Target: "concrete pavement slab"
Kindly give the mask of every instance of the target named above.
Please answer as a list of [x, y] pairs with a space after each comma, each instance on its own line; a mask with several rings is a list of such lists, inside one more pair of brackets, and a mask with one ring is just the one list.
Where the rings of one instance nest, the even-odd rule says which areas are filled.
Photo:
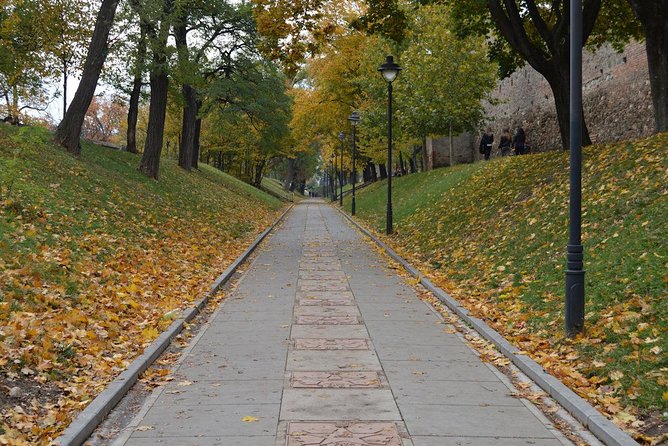
[[[280, 404], [265, 404], [261, 405], [225, 405], [199, 406], [155, 407], [148, 411], [142, 422], [142, 426], [149, 428], [145, 430], [137, 429], [131, 437], [140, 438], [216, 436], [261, 436], [276, 435], [277, 424], [276, 422], [280, 407]], [[244, 421], [247, 417], [252, 417], [253, 421]]]
[[217, 380], [192, 382], [186, 381], [174, 382], [165, 387], [160, 399], [158, 399], [154, 407], [169, 407], [230, 404], [234, 405], [251, 404], [280, 404], [284, 381], [283, 379], [268, 380], [228, 381]]
[[562, 443], [556, 439], [530, 438], [511, 438], [489, 437], [455, 437], [433, 436], [413, 436], [412, 439], [414, 446], [562, 446]]
[[284, 389], [280, 420], [326, 420], [330, 421], [343, 420], [370, 420], [374, 421], [389, 420], [396, 420], [400, 422], [401, 418], [391, 391], [382, 389]]
[[511, 396], [511, 391], [501, 382], [446, 381], [429, 381], [415, 382], [407, 381], [401, 382], [396, 379], [392, 379], [392, 390], [399, 404], [450, 405], [511, 406], [523, 407], [523, 403], [518, 399]]
[[456, 361], [449, 360], [443, 361], [400, 361], [383, 359], [382, 362], [385, 373], [390, 380], [400, 383], [405, 382], [423, 382], [427, 381], [431, 382], [439, 380], [454, 381], [499, 382], [499, 378], [490, 370], [488, 366], [478, 360]]
[[484, 437], [535, 438], [554, 439], [553, 435], [526, 407], [498, 406], [452, 405], [401, 404], [401, 411], [411, 436], [452, 436], [471, 437], [480, 436]]

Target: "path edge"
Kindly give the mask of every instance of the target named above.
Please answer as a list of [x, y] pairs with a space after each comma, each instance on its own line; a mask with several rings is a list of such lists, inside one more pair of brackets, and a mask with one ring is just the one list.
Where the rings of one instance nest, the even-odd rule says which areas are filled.
[[434, 294], [437, 298], [481, 335], [485, 339], [493, 344], [525, 374], [548, 394], [607, 446], [640, 446], [633, 438], [613, 423], [585, 400], [556, 378], [544, 370], [542, 366], [530, 358], [507, 340], [503, 336], [480, 319], [470, 315], [468, 310], [446, 292], [434, 284], [416, 268], [403, 258], [384, 242], [341, 209], [334, 207], [361, 232], [373, 241], [415, 278], [428, 290]]
[[55, 446], [81, 446], [137, 381], [139, 377], [162, 353], [170, 344], [172, 339], [182, 331], [185, 324], [191, 321], [207, 304], [217, 292], [232, 276], [276, 226], [281, 222], [295, 205], [290, 205], [270, 226], [257, 236], [248, 248], [230, 265], [224, 270], [212, 284], [209, 291], [192, 307], [185, 310], [182, 317], [176, 320], [163, 332], [119, 375], [87, 406], [51, 444]]

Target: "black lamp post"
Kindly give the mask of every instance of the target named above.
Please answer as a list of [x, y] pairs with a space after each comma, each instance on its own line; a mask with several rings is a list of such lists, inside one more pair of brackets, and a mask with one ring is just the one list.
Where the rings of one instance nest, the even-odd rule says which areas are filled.
[[352, 199], [351, 214], [354, 216], [356, 212], [356, 198], [355, 194], [357, 177], [356, 179], [356, 127], [360, 120], [359, 112], [354, 111], [348, 119], [352, 126]]
[[565, 273], [565, 288], [566, 293], [565, 310], [565, 331], [568, 336], [573, 336], [584, 331], [585, 286], [583, 263], [583, 248], [581, 238], [582, 202], [582, 176], [581, 172], [582, 156], [582, 56], [583, 27], [582, 20], [582, 0], [570, 0], [570, 25], [571, 29], [570, 42], [570, 176], [570, 215], [569, 240], [567, 248], [567, 269]]
[[339, 203], [342, 208], [343, 204], [343, 163], [345, 132], [340, 132], [338, 136], [341, 142], [341, 155], [340, 166], [341, 168], [339, 174], [339, 186], [340, 192]]
[[392, 204], [391, 200], [392, 196], [391, 189], [392, 167], [392, 82], [395, 80], [402, 68], [393, 61], [393, 56], [388, 55], [384, 64], [382, 64], [378, 70], [382, 74], [388, 85], [388, 163], [387, 168], [388, 190], [386, 221], [386, 234], [392, 234]]
[[330, 163], [332, 175], [331, 173], [330, 178], [330, 182], [329, 186], [331, 201], [334, 202], [336, 198], [335, 193], [335, 189], [336, 167], [336, 157], [334, 153], [332, 153], [330, 157]]

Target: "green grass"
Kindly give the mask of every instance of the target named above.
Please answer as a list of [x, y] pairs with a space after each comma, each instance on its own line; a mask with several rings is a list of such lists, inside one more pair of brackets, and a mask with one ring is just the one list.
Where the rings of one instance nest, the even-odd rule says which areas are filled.
[[[667, 248], [668, 220], [667, 160], [668, 133], [641, 141], [590, 147], [585, 150], [583, 172], [583, 210], [586, 281], [586, 336], [573, 342], [563, 337], [563, 300], [565, 249], [568, 238], [568, 153], [558, 152], [507, 158], [393, 178], [393, 207], [396, 234], [390, 239], [394, 246], [421, 266], [476, 313], [525, 349], [583, 395], [593, 391], [589, 398], [612, 415], [624, 407], [640, 416], [668, 410], [668, 354]], [[379, 232], [385, 228], [386, 182], [380, 182], [358, 192], [357, 216]]]
[[273, 195], [277, 197], [281, 197], [282, 200], [292, 202], [296, 202], [301, 201], [304, 197], [300, 194], [296, 192], [291, 192], [287, 191], [283, 188], [283, 184], [277, 179], [267, 177], [263, 177], [262, 182], [262, 187], [266, 189]]

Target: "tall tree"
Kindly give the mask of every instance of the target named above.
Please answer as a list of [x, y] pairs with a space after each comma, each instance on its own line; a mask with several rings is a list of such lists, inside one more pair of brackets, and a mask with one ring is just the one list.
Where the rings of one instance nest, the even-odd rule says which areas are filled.
[[88, 108], [90, 104], [97, 85], [98, 80], [108, 52], [108, 38], [114, 19], [119, 0], [102, 0], [92, 37], [88, 50], [80, 83], [70, 106], [58, 127], [54, 137], [55, 141], [66, 148], [68, 152], [78, 156], [81, 150], [80, 145], [81, 128]]
[[655, 117], [656, 131], [661, 132], [668, 131], [668, 3], [664, 0], [629, 0], [634, 11], [644, 28], [651, 86]]
[[148, 31], [151, 50], [150, 85], [150, 101], [147, 134], [143, 155], [140, 164], [139, 170], [149, 177], [158, 179], [161, 153], [162, 153], [165, 124], [165, 117], [167, 109], [169, 81], [168, 39], [171, 26], [172, 0], [165, 0], [157, 3], [152, 19], [147, 27]]
[[44, 86], [44, 77], [48, 77], [48, 66], [43, 50], [46, 43], [45, 35], [42, 31], [42, 14], [43, 4], [38, 0], [28, 0], [19, 2], [9, 1], [0, 3], [0, 90], [6, 115], [12, 123], [19, 123], [22, 111], [26, 109], [38, 109], [44, 107], [47, 101], [47, 96]]
[[45, 23], [44, 30], [49, 37], [49, 40], [45, 47], [50, 56], [54, 59], [54, 66], [52, 72], [59, 73], [62, 79], [63, 95], [63, 117], [67, 109], [67, 90], [69, 77], [79, 71], [85, 55], [86, 46], [91, 38], [89, 23], [91, 19], [90, 3], [82, 0], [47, 0], [43, 14]]
[[401, 123], [407, 132], [420, 139], [430, 135], [440, 135], [467, 130], [472, 130], [482, 121], [484, 113], [482, 102], [490, 93], [496, 84], [497, 66], [487, 61], [487, 48], [484, 38], [475, 36], [458, 38], [452, 30], [453, 26], [444, 6], [440, 5], [418, 7], [416, 11], [407, 48], [402, 55], [404, 71], [399, 79], [397, 103], [401, 105]]
[[181, 138], [179, 153], [179, 165], [186, 170], [190, 170], [196, 157], [196, 149], [198, 142], [197, 121], [201, 103], [200, 91], [205, 89], [207, 84], [220, 73], [230, 72], [236, 69], [234, 59], [238, 53], [257, 53], [255, 27], [250, 6], [245, 4], [232, 5], [223, 0], [202, 1], [182, 0], [175, 3], [174, 33], [178, 59], [178, 68], [175, 76], [181, 85], [183, 109]]
[[144, 78], [147, 62], [147, 38], [149, 30], [148, 25], [144, 19], [140, 15], [139, 24], [140, 31], [136, 44], [132, 71], [133, 76], [132, 87], [129, 98], [127, 118], [126, 150], [131, 153], [138, 153], [136, 131], [137, 133], [137, 123], [139, 112], [139, 105], [144, 84]]

